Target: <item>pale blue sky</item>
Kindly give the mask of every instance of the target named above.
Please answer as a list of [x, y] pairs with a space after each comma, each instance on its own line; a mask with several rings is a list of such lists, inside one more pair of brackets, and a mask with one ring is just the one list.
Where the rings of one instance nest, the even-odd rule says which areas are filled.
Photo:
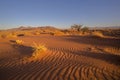
[[73, 24], [82, 24], [88, 26], [120, 26], [120, 0], [0, 0], [0, 28], [2, 29], [9, 28], [18, 27], [22, 25], [25, 26], [42, 26], [49, 25], [61, 28], [66, 28]]

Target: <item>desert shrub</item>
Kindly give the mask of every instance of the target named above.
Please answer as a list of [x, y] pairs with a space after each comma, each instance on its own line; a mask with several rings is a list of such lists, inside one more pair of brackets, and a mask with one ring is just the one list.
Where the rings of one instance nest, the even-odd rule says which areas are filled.
[[35, 35], [40, 35], [40, 32], [39, 31], [35, 31], [34, 34]]
[[39, 57], [40, 54], [45, 52], [47, 49], [45, 46], [46, 45], [41, 44], [38, 44], [34, 42], [32, 47], [34, 51], [32, 55], [32, 57], [36, 58]]
[[60, 31], [56, 31], [52, 33], [51, 34], [51, 35], [58, 36], [66, 35], [62, 32]]
[[18, 45], [23, 45], [24, 41], [22, 40], [15, 40], [15, 43]]
[[89, 31], [89, 28], [85, 26], [86, 27], [84, 27], [80, 30], [84, 33]]
[[15, 34], [11, 33], [2, 33], [1, 35], [0, 33], [0, 37], [3, 38], [8, 38], [17, 37]]
[[6, 38], [8, 36], [5, 34], [1, 34], [1, 38]]
[[96, 37], [103, 38], [105, 36], [101, 33], [103, 32], [95, 31], [91, 33], [91, 36]]
[[75, 24], [71, 26], [71, 29], [76, 31], [80, 31], [82, 26], [84, 25]]

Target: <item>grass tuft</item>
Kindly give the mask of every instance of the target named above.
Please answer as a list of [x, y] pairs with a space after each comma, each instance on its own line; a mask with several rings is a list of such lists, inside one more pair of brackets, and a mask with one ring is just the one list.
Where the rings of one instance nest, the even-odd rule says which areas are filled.
[[32, 47], [34, 51], [32, 55], [32, 57], [36, 58], [40, 56], [40, 54], [45, 52], [47, 49], [45, 46], [46, 45], [40, 44], [38, 44], [34, 42]]
[[18, 45], [23, 45], [24, 41], [20, 40], [16, 40], [15, 43]]
[[120, 48], [108, 47], [109, 48], [104, 48], [104, 51], [108, 52], [115, 55], [120, 55]]
[[101, 33], [103, 32], [96, 31], [94, 32], [93, 33], [92, 31], [91, 36], [101, 38], [103, 38], [105, 36]]

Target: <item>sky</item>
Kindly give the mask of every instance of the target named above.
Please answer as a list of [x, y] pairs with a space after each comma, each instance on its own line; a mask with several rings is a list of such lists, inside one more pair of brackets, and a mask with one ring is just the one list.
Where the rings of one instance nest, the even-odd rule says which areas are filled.
[[67, 28], [74, 24], [81, 24], [87, 26], [93, 27], [98, 26], [120, 26], [120, 0], [0, 0], [0, 29], [12, 28], [22, 26], [54, 26], [60, 28]]

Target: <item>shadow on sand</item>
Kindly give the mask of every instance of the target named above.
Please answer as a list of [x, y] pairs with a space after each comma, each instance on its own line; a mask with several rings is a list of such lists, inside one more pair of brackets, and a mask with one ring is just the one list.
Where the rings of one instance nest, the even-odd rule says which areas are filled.
[[31, 56], [34, 51], [32, 47], [21, 45], [14, 44], [12, 45], [16, 50], [17, 48], [17, 51], [21, 53], [23, 55]]
[[108, 53], [99, 53], [95, 52], [83, 51], [76, 51], [64, 50], [66, 53], [70, 53], [76, 55], [90, 57], [96, 59], [102, 60], [112, 64], [119, 65], [120, 65], [120, 56], [119, 55], [115, 55]]
[[120, 44], [119, 46], [120, 42], [120, 39], [110, 38], [99, 38], [87, 36], [70, 36], [63, 39], [66, 39], [64, 40], [76, 42], [82, 44], [87, 44], [101, 46], [107, 46], [120, 48]]

